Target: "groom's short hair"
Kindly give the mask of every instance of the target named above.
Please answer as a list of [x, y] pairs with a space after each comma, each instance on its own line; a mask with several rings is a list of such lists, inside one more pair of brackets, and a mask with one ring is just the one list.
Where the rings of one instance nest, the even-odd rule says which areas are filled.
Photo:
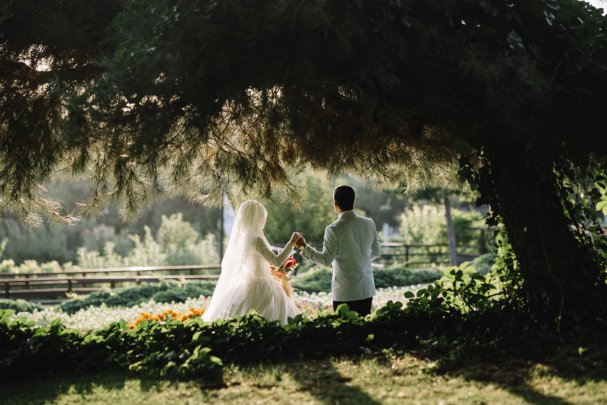
[[334, 193], [334, 199], [335, 203], [339, 206], [341, 210], [346, 211], [353, 210], [354, 206], [355, 197], [355, 193], [354, 189], [346, 185], [342, 185], [335, 188]]

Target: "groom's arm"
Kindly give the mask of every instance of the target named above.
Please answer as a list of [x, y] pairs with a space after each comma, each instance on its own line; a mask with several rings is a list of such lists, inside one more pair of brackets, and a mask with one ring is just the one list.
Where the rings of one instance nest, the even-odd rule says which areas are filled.
[[381, 248], [378, 237], [377, 230], [373, 221], [371, 221], [372, 225], [374, 238], [372, 242], [371, 249], [371, 253], [370, 257], [371, 261], [375, 260], [381, 256]]
[[325, 229], [322, 252], [318, 251], [309, 245], [307, 243], [302, 251], [302, 255], [306, 258], [311, 260], [319, 264], [327, 266], [331, 265], [337, 253], [338, 247], [337, 240], [333, 230], [330, 226]]

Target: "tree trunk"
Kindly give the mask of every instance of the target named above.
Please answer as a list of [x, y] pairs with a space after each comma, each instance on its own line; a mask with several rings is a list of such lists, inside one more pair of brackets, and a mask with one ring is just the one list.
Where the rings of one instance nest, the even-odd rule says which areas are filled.
[[598, 317], [604, 315], [607, 307], [607, 287], [601, 280], [602, 270], [595, 260], [592, 253], [576, 239], [566, 217], [556, 190], [556, 183], [552, 162], [542, 162], [541, 158], [525, 151], [523, 147], [501, 145], [489, 153], [493, 184], [497, 197], [497, 209], [502, 217], [511, 243], [522, 271], [525, 287], [533, 314], [545, 324], [554, 321], [558, 331], [562, 324], [575, 323], [594, 323]]
[[450, 263], [454, 266], [458, 266], [458, 259], [456, 237], [455, 229], [451, 214], [451, 206], [449, 196], [447, 191], [444, 191], [443, 198], [445, 210], [445, 214], [447, 226], [447, 232], [449, 251]]

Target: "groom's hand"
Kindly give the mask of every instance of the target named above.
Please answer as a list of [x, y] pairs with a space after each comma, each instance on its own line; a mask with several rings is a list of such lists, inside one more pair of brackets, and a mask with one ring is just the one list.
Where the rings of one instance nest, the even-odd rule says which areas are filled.
[[307, 243], [304, 237], [300, 233], [300, 238], [296, 241], [295, 245], [298, 249], [303, 250], [305, 247]]

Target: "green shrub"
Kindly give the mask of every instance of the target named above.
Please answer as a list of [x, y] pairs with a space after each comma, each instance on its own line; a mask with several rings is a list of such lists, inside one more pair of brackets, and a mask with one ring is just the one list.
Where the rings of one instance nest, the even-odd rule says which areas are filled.
[[486, 274], [490, 272], [493, 265], [495, 261], [495, 257], [496, 257], [495, 253], [487, 253], [476, 258], [470, 262], [471, 266], [475, 268], [475, 269], [478, 274]]
[[157, 302], [184, 302], [189, 298], [193, 298], [201, 296], [211, 296], [215, 287], [215, 282], [209, 282], [203, 281], [201, 282], [192, 282], [186, 283], [176, 288], [169, 289], [155, 293], [151, 298]]
[[6, 244], [3, 247], [3, 257], [14, 260], [17, 264], [23, 262], [24, 260], [33, 259], [44, 262], [54, 260], [62, 262], [73, 260], [74, 256], [74, 252], [68, 247], [68, 232], [69, 228], [51, 225], [46, 223], [36, 227], [29, 226], [14, 218], [4, 218], [0, 223], [0, 239], [7, 240]]
[[[198, 317], [183, 321], [168, 320], [164, 323], [143, 321], [131, 330], [124, 321], [117, 322], [102, 330], [83, 332], [67, 329], [58, 321], [41, 327], [12, 317], [12, 311], [0, 311], [0, 379], [30, 377], [34, 374], [78, 373], [93, 370], [124, 370], [154, 377], [192, 379], [217, 382], [221, 377], [224, 363], [245, 365], [263, 362], [284, 361], [290, 359], [377, 352], [396, 345], [417, 345], [437, 337], [455, 340], [476, 339], [481, 341], [500, 336], [511, 327], [492, 314], [478, 324], [477, 313], [470, 319], [455, 311], [444, 311], [437, 313], [419, 311], [419, 304], [411, 310], [400, 303], [389, 302], [372, 315], [362, 318], [342, 304], [335, 312], [326, 311], [311, 319], [298, 315], [283, 326], [274, 321], [268, 321], [253, 313], [230, 320], [207, 323]], [[482, 326], [491, 323], [489, 330]], [[515, 336], [520, 330], [509, 332]], [[418, 300], [429, 301], [425, 296]]]
[[[116, 249], [115, 243], [107, 240], [103, 246], [103, 252], [92, 250], [87, 246], [80, 247], [77, 252], [79, 265], [84, 268], [93, 268], [139, 266], [185, 265], [196, 264], [216, 264], [220, 261], [218, 256], [215, 235], [210, 233], [203, 237], [194, 229], [192, 225], [183, 219], [183, 215], [179, 213], [169, 217], [163, 216], [155, 238], [150, 227], [145, 226], [143, 238], [137, 234], [127, 236], [130, 241], [130, 248], [125, 255], [121, 255]], [[123, 246], [120, 251], [125, 251]]]
[[503, 295], [498, 277], [493, 273], [483, 274], [478, 274], [475, 268], [470, 263], [466, 262], [457, 267], [451, 267], [441, 279], [423, 289], [418, 290], [414, 296], [412, 292], [406, 292], [405, 297], [409, 299], [408, 308], [412, 311], [417, 311], [421, 313], [441, 315], [442, 314], [450, 314], [465, 315], [469, 313], [474, 314], [487, 314], [504, 304]]
[[[393, 264], [391, 266], [373, 271], [374, 275], [375, 284], [377, 288], [398, 287], [432, 282], [442, 277], [444, 273], [439, 269], [412, 269], [405, 267], [401, 264]], [[327, 292], [331, 290], [331, 281], [332, 277], [331, 270], [325, 267], [321, 267], [309, 271], [299, 276], [293, 278], [291, 283], [293, 287], [299, 290], [307, 292]]]
[[157, 241], [166, 255], [166, 263], [169, 265], [177, 265], [197, 263], [199, 259], [192, 248], [200, 236], [188, 222], [183, 221], [183, 215], [180, 213], [167, 217], [162, 215], [162, 221], [157, 233]]
[[0, 299], [0, 310], [10, 309], [16, 312], [32, 312], [36, 310], [41, 310], [43, 309], [42, 305], [34, 303], [29, 302], [21, 299], [16, 300]]
[[0, 273], [12, 273], [16, 274], [27, 273], [43, 273], [58, 272], [62, 271], [62, 266], [58, 262], [54, 261], [43, 263], [39, 263], [34, 260], [27, 260], [23, 261], [20, 265], [16, 265], [13, 260], [9, 259], [10, 260], [3, 260], [0, 263]]
[[59, 305], [60, 309], [64, 312], [70, 314], [76, 313], [78, 310], [92, 306], [100, 306], [102, 303], [106, 302], [112, 298], [112, 294], [111, 290], [104, 290], [95, 292], [88, 295], [75, 298], [64, 301]]
[[[417, 205], [405, 210], [401, 216], [401, 223], [400, 230], [404, 243], [411, 244], [448, 244], [447, 230], [444, 206], [427, 205]], [[457, 243], [458, 247], [466, 247], [476, 244], [478, 235], [474, 232], [473, 228], [477, 226], [483, 226], [482, 215], [476, 211], [465, 211], [456, 209], [451, 210], [455, 230]]]
[[0, 273], [15, 273], [16, 265], [14, 261], [10, 259], [6, 260], [7, 259], [1, 261], [0, 264]]
[[310, 293], [314, 292], [331, 291], [332, 271], [325, 267], [318, 267], [318, 268], [309, 270], [301, 275], [295, 277], [290, 281], [293, 288]]
[[444, 209], [445, 208], [433, 205], [415, 205], [410, 208], [405, 210], [401, 216], [401, 220], [400, 233], [403, 238], [403, 242], [407, 244], [434, 244], [441, 243], [442, 228], [446, 228], [446, 223]]
[[165, 282], [150, 284], [146, 284], [134, 287], [119, 288], [114, 290], [104, 290], [80, 297], [68, 300], [60, 304], [61, 310], [69, 314], [72, 314], [83, 308], [99, 306], [103, 304], [109, 307], [131, 307], [153, 299], [157, 302], [183, 302], [190, 298], [198, 297], [202, 295], [207, 296], [211, 295], [215, 286], [215, 282], [211, 281], [196, 281], [181, 284], [177, 282]]
[[374, 270], [374, 274], [375, 284], [377, 288], [381, 288], [406, 286], [432, 282], [439, 279], [443, 276], [443, 271], [437, 268], [421, 269], [412, 269], [404, 267], [402, 264], [394, 264], [387, 267]]

